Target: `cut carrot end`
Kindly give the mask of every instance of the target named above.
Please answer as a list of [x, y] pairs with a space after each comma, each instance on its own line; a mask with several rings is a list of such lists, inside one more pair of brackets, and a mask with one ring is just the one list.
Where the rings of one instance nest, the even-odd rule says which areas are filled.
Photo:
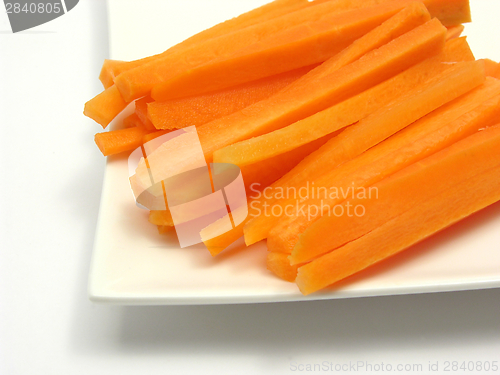
[[98, 123], [105, 129], [113, 119], [127, 107], [128, 103], [125, 102], [121, 96], [117, 88], [113, 85], [86, 103], [84, 110], [84, 115], [92, 119]]
[[272, 272], [277, 276], [283, 280], [290, 282], [294, 282], [296, 278], [297, 274], [298, 268], [297, 266], [291, 266], [288, 258], [288, 254], [273, 252], [269, 252], [267, 255], [266, 265], [268, 270]]
[[99, 133], [95, 135], [95, 142], [104, 156], [107, 156], [133, 150], [141, 146], [143, 137], [147, 132], [143, 127], [131, 127], [131, 128], [109, 131], [110, 132]]

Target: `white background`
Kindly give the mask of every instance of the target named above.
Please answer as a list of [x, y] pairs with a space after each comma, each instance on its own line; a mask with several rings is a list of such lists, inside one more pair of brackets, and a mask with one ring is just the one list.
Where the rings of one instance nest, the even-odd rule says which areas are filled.
[[[100, 0], [84, 0], [65, 16], [31, 30], [14, 35], [10, 33], [4, 10], [0, 8], [0, 170], [0, 374], [219, 374], [294, 373], [292, 363], [319, 363], [326, 361], [341, 364], [351, 361], [368, 361], [374, 364], [422, 364], [425, 374], [429, 361], [440, 361], [441, 371], [445, 361], [500, 361], [500, 290], [314, 302], [259, 305], [187, 307], [116, 307], [92, 305], [87, 298], [87, 280], [105, 162], [91, 139], [100, 128], [82, 115], [83, 103], [101, 90], [97, 77], [102, 61], [108, 54], [108, 30], [105, 2]], [[474, 41], [473, 27], [490, 27], [480, 17], [494, 25], [499, 12], [493, 0], [471, 0], [472, 4], [489, 4], [489, 9], [475, 15], [475, 24], [467, 28], [477, 57], [499, 58], [500, 48], [493, 51], [482, 51], [481, 41]], [[498, 33], [491, 27], [491, 38], [498, 38]]]

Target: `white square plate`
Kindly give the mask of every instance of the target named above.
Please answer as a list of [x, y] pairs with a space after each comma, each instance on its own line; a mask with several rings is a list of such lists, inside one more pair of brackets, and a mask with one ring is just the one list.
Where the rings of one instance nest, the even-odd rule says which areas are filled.
[[[110, 157], [107, 163], [89, 282], [89, 293], [91, 300], [96, 302], [135, 305], [169, 305], [245, 303], [312, 300], [462, 290], [500, 287], [500, 204], [494, 205], [422, 243], [387, 261], [343, 282], [332, 289], [306, 297], [302, 296], [295, 285], [281, 281], [265, 268], [266, 246], [262, 243], [246, 248], [241, 240], [214, 260], [202, 245], [180, 250], [175, 234], [159, 236], [155, 227], [147, 222], [147, 212], [136, 207], [128, 181], [128, 166], [126, 157]], [[216, 0], [209, 2], [198, 0], [170, 1], [157, 0], [108, 0], [111, 58], [125, 60], [138, 58], [157, 53], [199, 31], [264, 3], [256, 0]], [[498, 46], [496, 16], [499, 12], [491, 9], [492, 3], [479, 0], [470, 0], [475, 23], [466, 27], [469, 40], [477, 58], [489, 57], [498, 61], [500, 50]]]

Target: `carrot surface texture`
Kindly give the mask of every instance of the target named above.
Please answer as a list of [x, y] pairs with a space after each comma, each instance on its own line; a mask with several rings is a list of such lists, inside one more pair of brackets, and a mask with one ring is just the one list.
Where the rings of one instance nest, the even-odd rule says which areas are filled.
[[[324, 0], [316, 0], [312, 2], [305, 0], [277, 0], [258, 8], [252, 10], [227, 21], [223, 22], [192, 36], [180, 43], [172, 47], [160, 54], [128, 62], [119, 63], [114, 60], [105, 60], [101, 72], [100, 78], [106, 88], [112, 85], [115, 77], [124, 72], [153, 61], [157, 58], [176, 52], [190, 48], [193, 46], [206, 41], [258, 23], [267, 21], [272, 19], [326, 1]], [[106, 87], [105, 81], [109, 85]]]
[[[436, 77], [427, 83], [426, 88], [413, 90], [404, 97], [374, 113], [356, 125], [348, 129], [332, 140], [326, 147], [330, 148], [330, 155], [334, 163], [340, 166], [329, 171], [315, 181], [317, 188], [324, 187], [328, 189], [336, 187], [345, 191], [350, 187], [367, 187], [388, 173], [404, 167], [408, 159], [389, 157], [384, 165], [380, 160], [373, 162], [379, 157], [378, 152], [383, 155], [393, 147], [405, 147], [409, 141], [409, 146], [419, 146], [412, 143], [411, 138], [404, 138], [405, 132], [398, 136], [365, 153], [366, 151], [422, 117], [450, 101], [478, 86], [485, 80], [484, 71], [484, 65], [480, 62], [469, 62], [460, 64], [450, 70], [445, 72], [442, 77]], [[273, 227], [269, 235], [268, 244], [274, 251], [278, 248], [283, 251], [290, 252], [296, 244], [298, 237], [309, 225], [320, 217], [321, 212], [309, 213], [305, 216], [295, 213], [278, 219], [279, 223]], [[325, 209], [329, 209], [339, 203], [339, 198], [335, 196], [331, 199], [312, 195], [313, 190], [309, 189], [304, 200], [309, 205]], [[363, 164], [360, 171], [366, 171], [371, 179], [362, 178], [358, 181], [359, 174], [352, 173], [362, 160]], [[430, 147], [410, 155], [415, 158], [422, 158], [422, 152], [429, 152]]]
[[[479, 170], [483, 171], [495, 166], [490, 164], [496, 159], [500, 164], [500, 152], [493, 156], [489, 155], [487, 161], [476, 153], [467, 151], [460, 153], [449, 162], [442, 162], [427, 168], [428, 161], [421, 161], [408, 168], [411, 172], [419, 169], [418, 173], [408, 173], [408, 177], [402, 178], [388, 189], [384, 182], [374, 185], [378, 196], [373, 199], [355, 199], [343, 204], [345, 210], [347, 204], [352, 206], [363, 205], [366, 214], [361, 217], [350, 218], [346, 215], [338, 216], [325, 216], [310, 226], [301, 236], [290, 257], [291, 263], [297, 264], [312, 260], [322, 254], [361, 237], [367, 233], [416, 205], [429, 199], [440, 191], [459, 183], [463, 178], [471, 178]], [[467, 119], [473, 131], [480, 127], [485, 127], [500, 120], [500, 82], [496, 82], [488, 92], [497, 96], [483, 102], [453, 125], [462, 124]], [[482, 98], [478, 97], [466, 104], [468, 108]], [[444, 130], [451, 128], [445, 125]], [[435, 137], [439, 137], [439, 129]], [[462, 171], [457, 174], [458, 168]], [[330, 230], [335, 227], [335, 231]], [[451, 152], [447, 151], [442, 154]]]
[[[263, 22], [216, 37], [175, 52], [163, 55], [150, 62], [125, 72], [115, 78], [115, 84], [126, 101], [130, 101], [149, 94], [154, 86], [188, 70], [206, 63], [217, 58], [229, 56], [237, 51], [278, 33], [283, 33], [303, 23], [314, 22], [331, 13], [339, 13], [339, 6], [347, 1], [331, 1], [298, 10], [270, 20]], [[164, 100], [169, 98], [160, 98], [153, 95], [154, 100]], [[352, 3], [359, 3], [361, 0], [357, 0]], [[376, 0], [368, 0], [369, 3]]]
[[[176, 56], [187, 50], [193, 49], [197, 46], [215, 38], [222, 37], [242, 29], [306, 8], [322, 3], [324, 0], [310, 2], [306, 0], [277, 0], [271, 3], [258, 8], [199, 33], [172, 47], [161, 54], [129, 62], [119, 62], [111, 60], [105, 61], [101, 70], [100, 77], [106, 90], [86, 103], [84, 114], [93, 119], [105, 128], [126, 106], [128, 102], [134, 100], [129, 98], [125, 101], [123, 96], [114, 84], [115, 78], [130, 70], [138, 69], [147, 64], [172, 55]], [[137, 99], [146, 94], [137, 96], [133, 98]], [[347, 0], [341, 0], [341, 2], [347, 3]], [[338, 7], [342, 10], [342, 3]]]
[[[404, 180], [417, 183], [421, 181], [417, 186], [427, 185], [426, 190], [434, 186], [437, 190], [434, 196], [414, 205], [403, 213], [386, 222], [366, 235], [339, 248], [299, 268], [296, 282], [302, 293], [309, 294], [326, 287], [377, 263], [415, 244], [466, 217], [500, 200], [500, 163], [498, 149], [500, 149], [500, 126], [495, 126], [480, 132], [465, 139], [417, 164], [401, 171], [380, 184], [380, 188], [388, 192], [399, 184], [398, 196], [406, 193], [406, 197], [400, 201], [411, 200], [416, 187], [410, 183], [406, 184]], [[445, 180], [446, 176], [456, 179], [457, 183], [448, 185]], [[437, 178], [428, 180], [427, 173]], [[440, 186], [448, 187], [441, 191]]]
[[[214, 153], [214, 161], [222, 163], [232, 163], [240, 166], [257, 162], [290, 150], [347, 126], [359, 120], [363, 112], [358, 110], [360, 100], [354, 100], [344, 102], [284, 128], [222, 148]], [[340, 53], [333, 57], [316, 69], [317, 74], [332, 72], [358, 59], [366, 53], [387, 43], [405, 33], [426, 22], [430, 19], [430, 15], [422, 3], [412, 3], [378, 27], [361, 37]], [[347, 103], [353, 103], [351, 108], [341, 108]]]
[[[448, 41], [442, 53], [421, 63], [382, 83], [340, 104], [336, 111], [343, 113], [347, 116], [353, 116], [350, 121], [354, 122], [367, 116], [371, 113], [401, 96], [411, 89], [432, 77], [450, 68], [449, 62], [468, 61], [473, 61], [474, 57], [465, 39], [461, 38], [454, 40]], [[271, 206], [276, 204], [276, 200], [273, 196], [272, 192], [305, 186], [308, 181], [312, 181], [324, 171], [336, 167], [329, 154], [329, 148], [324, 147], [308, 156], [291, 171], [272, 186], [271, 198], [267, 199], [263, 195], [256, 203], [261, 207], [265, 205]], [[255, 217], [245, 226], [245, 239], [247, 244], [251, 244], [265, 238], [272, 225], [270, 222], [266, 224], [267, 218], [261, 217]]]
[[289, 85], [301, 77], [312, 69], [312, 67], [306, 67], [277, 75], [223, 90], [203, 95], [186, 98], [170, 100], [161, 102], [152, 102], [148, 103], [148, 116], [156, 128], [161, 129], [168, 129], [181, 128], [189, 126], [200, 126], [212, 121], [239, 111], [244, 108], [261, 100], [266, 99]]
[[205, 155], [208, 160], [212, 160], [214, 151], [233, 143], [270, 132], [291, 124], [358, 94], [397, 74], [415, 64], [431, 56], [438, 54], [444, 47], [446, 30], [438, 20], [434, 19], [395, 39], [389, 43], [367, 54], [360, 59], [328, 74], [322, 71], [318, 75], [315, 69], [280, 92], [267, 100], [261, 101], [250, 106], [239, 112], [199, 127], [198, 131]]
[[320, 62], [333, 55], [348, 45], [412, 2], [412, 0], [395, 0], [382, 2], [378, 5], [364, 8], [338, 14], [334, 13], [317, 21], [286, 30], [243, 49], [225, 58], [220, 58], [172, 77], [171, 79], [155, 86], [152, 92], [152, 97], [159, 100], [195, 95], [216, 90], [250, 81], [267, 76], [311, 64]]
[[[474, 67], [468, 64], [466, 69], [471, 69], [477, 73], [461, 82], [454, 81], [456, 72], [450, 74], [446, 71], [453, 69], [453, 65], [446, 64], [440, 65], [447, 68], [439, 75], [434, 77], [432, 83], [422, 82], [413, 90], [416, 98], [409, 98], [408, 88], [401, 92], [399, 98], [394, 98], [399, 101], [399, 106], [394, 107], [401, 113], [401, 118], [405, 123], [401, 122], [399, 118], [394, 119], [395, 110], [391, 111], [392, 106], [388, 105], [372, 109], [362, 121], [347, 129], [305, 160], [280, 182], [279, 186], [286, 188], [290, 187], [299, 189], [313, 182], [324, 173], [357, 156], [370, 147], [383, 140], [382, 134], [389, 129], [395, 132], [407, 125], [413, 118], [418, 119], [418, 112], [424, 110], [430, 110], [441, 102], [449, 100], [479, 84], [485, 79], [478, 62]], [[245, 239], [247, 244], [251, 244], [266, 238], [279, 219], [278, 215], [258, 215], [245, 226]], [[289, 203], [285, 200], [272, 200], [263, 203], [273, 206], [281, 206], [282, 210]], [[426, 88], [425, 92], [432, 92], [437, 99], [434, 103], [421, 92], [419, 92], [420, 88]], [[411, 107], [410, 103], [415, 102], [418, 98], [426, 105]], [[447, 81], [449, 85], [449, 91], [439, 79], [447, 76]], [[450, 97], [442, 96], [438, 92], [443, 89], [450, 93]], [[386, 116], [393, 119], [385, 123]], [[389, 131], [386, 136], [394, 134]], [[402, 99], [401, 97], [410, 99], [407, 101]], [[457, 87], [457, 92], [452, 88]], [[405, 111], [404, 106], [409, 106]], [[365, 134], [365, 130], [371, 132]], [[421, 67], [416, 69], [417, 73]]]
[[124, 129], [116, 130], [95, 134], [95, 142], [105, 157], [107, 156], [133, 150], [139, 147], [143, 144], [143, 137], [149, 132], [143, 127], [132, 127]]

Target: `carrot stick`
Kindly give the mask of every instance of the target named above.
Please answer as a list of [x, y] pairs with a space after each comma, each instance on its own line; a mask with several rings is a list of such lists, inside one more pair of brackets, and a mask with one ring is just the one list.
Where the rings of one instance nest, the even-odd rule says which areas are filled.
[[[152, 92], [152, 97], [160, 101], [176, 98], [197, 95], [221, 89], [322, 61], [339, 51], [338, 45], [348, 46], [339, 35], [341, 26], [349, 17], [362, 16], [363, 13], [386, 7], [397, 7], [401, 9], [411, 2], [403, 0], [384, 1], [377, 6], [370, 8], [359, 9], [325, 18], [313, 24], [300, 26], [278, 34], [237, 52], [227, 57], [218, 59], [166, 79], [156, 85]], [[437, 13], [444, 19], [451, 9], [449, 2], [427, 0], [423, 2], [432, 9], [431, 13], [434, 17]], [[353, 40], [370, 30], [365, 25], [364, 32], [359, 26], [349, 30], [345, 29], [344, 37], [349, 37]], [[453, 8], [454, 15], [458, 15], [463, 11], [469, 15], [468, 8]], [[301, 35], [302, 39], [297, 39], [297, 35]]]
[[116, 69], [119, 66], [125, 64], [125, 62], [120, 60], [117, 60], [105, 59], [99, 77], [99, 79], [103, 85], [105, 89], [109, 88], [110, 87], [114, 84], [114, 77], [115, 77], [113, 73]]
[[200, 126], [212, 121], [236, 112], [254, 103], [267, 98], [289, 85], [311, 70], [314, 66], [297, 69], [277, 75], [216, 92], [187, 98], [177, 99], [161, 102], [152, 102], [148, 104], [148, 115], [155, 127], [159, 129], [166, 129], [181, 128], [189, 126]]
[[315, 69], [279, 93], [266, 100], [257, 103], [244, 110], [202, 126], [198, 130], [202, 146], [207, 160], [212, 160], [213, 152], [230, 144], [282, 128], [362, 92], [395, 75], [428, 57], [438, 54], [443, 48], [446, 29], [442, 26], [438, 20], [434, 19], [419, 27], [414, 29], [376, 50], [370, 52], [358, 60], [328, 75], [315, 76]]
[[128, 106], [128, 103], [123, 100], [116, 86], [113, 85], [86, 103], [85, 102], [84, 115], [92, 119], [98, 123], [105, 129], [113, 119]]
[[172, 226], [163, 226], [159, 225], [158, 227], [158, 231], [160, 235], [170, 233], [174, 227]]
[[[362, 237], [299, 268], [296, 282], [302, 293], [308, 294], [312, 293], [371, 266], [413, 245], [488, 206], [500, 200], [500, 165], [496, 166], [448, 189], [423, 203], [417, 205], [403, 214], [394, 218]], [[496, 143], [496, 149], [500, 149], [500, 125], [478, 133], [455, 145], [454, 150], [461, 150], [474, 149], [478, 146], [489, 147], [492, 143]], [[460, 175], [465, 170], [459, 165], [454, 172]], [[434, 161], [439, 162], [439, 154]]]
[[[353, 189], [369, 187], [389, 175], [473, 133], [488, 123], [494, 122], [498, 117], [499, 109], [494, 106], [498, 99], [493, 103], [488, 103], [486, 108], [482, 107], [468, 111], [456, 120], [446, 121], [447, 117], [452, 117], [464, 110], [457, 107], [457, 103], [453, 103], [419, 121], [406, 130], [382, 143], [359, 157], [329, 173], [321, 180], [316, 181], [317, 186], [333, 186], [345, 193], [349, 187]], [[274, 251], [291, 252], [295, 246], [300, 235], [314, 222], [320, 219], [322, 214], [314, 213], [308, 216], [302, 216], [290, 217], [289, 223], [286, 217], [271, 230], [268, 240], [269, 248]], [[322, 197], [307, 200], [307, 206], [319, 203], [323, 212], [334, 208], [349, 198], [348, 194], [339, 196]], [[498, 90], [498, 86], [484, 89], [471, 94], [481, 96], [488, 92]], [[477, 105], [475, 101], [470, 101], [469, 105]], [[284, 232], [279, 230], [286, 226]]]
[[[271, 20], [304, 8], [309, 8], [323, 2], [317, 0], [311, 3], [306, 0], [278, 0], [208, 29], [191, 37], [161, 54], [129, 62], [118, 64], [105, 63], [101, 75], [108, 85], [111, 78], [113, 81], [121, 74], [137, 68], [140, 72], [145, 70], [142, 66], [152, 63], [163, 58], [170, 61], [168, 56], [174, 56], [171, 60], [175, 62], [183, 52], [191, 50], [196, 55], [196, 46], [219, 37], [228, 38], [227, 35], [257, 24]], [[98, 122], [105, 128], [118, 113], [126, 107], [124, 99], [128, 102], [146, 95], [149, 91], [139, 94], [134, 97], [126, 97], [119, 93], [117, 87], [109, 86], [104, 92], [91, 99], [87, 104], [90, 108], [83, 113]], [[335, 0], [339, 9], [347, 6], [350, 0]], [[361, 6], [361, 0], [356, 0], [354, 6]], [[147, 73], [149, 68], [144, 68]], [[196, 61], [196, 56], [192, 57]]]
[[142, 144], [144, 144], [156, 138], [169, 133], [172, 130], [162, 130], [158, 131], [154, 131], [143, 136]]
[[153, 61], [159, 57], [185, 50], [211, 39], [263, 22], [268, 21], [274, 18], [308, 7], [324, 2], [324, 0], [315, 0], [313, 3], [306, 0], [277, 0], [258, 8], [252, 10], [239, 16], [223, 22], [192, 36], [180, 43], [159, 54], [141, 59], [114, 65], [107, 64], [103, 69], [106, 75], [113, 81], [115, 77], [124, 72]]
[[494, 77], [498, 79], [500, 79], [500, 64], [492, 60], [488, 59], [484, 59], [485, 67], [487, 76]]
[[[328, 14], [337, 13], [345, 8], [345, 4], [372, 3], [378, 0], [353, 1], [342, 0], [338, 1], [331, 1], [298, 10], [294, 12], [229, 33], [217, 37], [178, 51], [160, 56], [148, 63], [127, 71], [121, 74], [115, 78], [115, 84], [126, 101], [130, 101], [149, 94], [152, 88], [159, 83], [167, 80], [179, 74], [215, 59], [229, 56], [237, 51], [249, 46], [273, 35], [307, 22], [316, 21]], [[154, 99], [159, 101], [167, 99], [153, 96]]]
[[143, 124], [139, 117], [138, 117], [136, 113], [132, 113], [132, 114], [126, 117], [123, 121], [123, 126], [126, 128], [135, 127], [139, 127], [143, 126]]
[[[448, 41], [442, 54], [425, 61], [359, 95], [345, 102], [347, 113], [360, 112], [360, 117], [365, 118], [370, 114], [392, 101], [404, 95], [412, 88], [422, 86], [429, 77], [434, 77], [449, 69], [451, 65], [441, 63], [448, 61], [474, 60], [465, 39], [462, 38]], [[332, 158], [330, 154], [331, 148], [325, 146], [307, 157], [272, 187], [271, 197], [276, 192], [307, 186], [307, 182], [312, 182], [327, 170], [331, 170], [337, 166], [338, 160]], [[257, 214], [245, 227], [245, 240], [248, 246], [267, 237], [268, 233], [275, 224], [275, 218]], [[262, 207], [280, 205], [284, 203], [275, 198], [268, 199], [262, 196], [255, 205]]]
[[148, 131], [142, 127], [133, 127], [129, 128], [116, 130], [95, 134], [95, 142], [105, 157], [107, 156], [133, 150], [141, 146], [143, 137]]
[[160, 226], [173, 226], [174, 224], [172, 217], [169, 210], [165, 210], [161, 211], [157, 210], [159, 211], [150, 211], [149, 218], [149, 222], [155, 225]]
[[447, 35], [446, 39], [448, 40], [460, 37], [462, 33], [464, 30], [464, 25], [456, 25], [458, 26], [449, 27], [447, 30]]
[[267, 259], [266, 263], [267, 269], [274, 273], [276, 275], [283, 280], [290, 282], [294, 282], [296, 278], [298, 270], [298, 266], [291, 266], [288, 258], [288, 254], [281, 253], [275, 252], [269, 252], [267, 255]]
[[[359, 217], [346, 215], [332, 216], [324, 216], [313, 224], [301, 235], [297, 244], [293, 250], [290, 259], [292, 264], [304, 263], [360, 237], [416, 205], [420, 204], [442, 191], [460, 183], [462, 180], [471, 178], [476, 174], [483, 172], [500, 164], [500, 154], [497, 148], [478, 146], [476, 151], [471, 149], [456, 151], [457, 147], [452, 146], [399, 172], [374, 185], [373, 190], [378, 193], [371, 199], [361, 197], [342, 204], [342, 210], [347, 213], [348, 206], [354, 207], [358, 206], [362, 207], [365, 214]], [[491, 113], [496, 111], [497, 119], [500, 119], [500, 110], [493, 108], [500, 103], [500, 89], [499, 94], [494, 98], [487, 101], [475, 109], [480, 123], [485, 117], [478, 112], [482, 110], [490, 112], [490, 118], [495, 118]], [[487, 119], [481, 126], [488, 126], [492, 121]]]
[[156, 131], [157, 129], [148, 117], [148, 104], [153, 101], [153, 99], [149, 97], [145, 97], [141, 99], [140, 99], [135, 102], [135, 112], [143, 124], [145, 128], [149, 130], [150, 131]]
[[[324, 137], [287, 153], [278, 156], [265, 161], [242, 167], [241, 170], [247, 193], [249, 208], [254, 200], [255, 194], [258, 193], [292, 169], [296, 165], [306, 156], [319, 148], [335, 135]], [[250, 218], [249, 216], [245, 221], [232, 230], [217, 237], [213, 237], [212, 233], [219, 231], [219, 223], [215, 223], [201, 231], [202, 238], [207, 248], [213, 256], [217, 255], [238, 239], [243, 236], [243, 228]]]
[[[216, 151], [214, 155], [214, 161], [221, 163], [232, 163], [240, 166], [257, 162], [290, 150], [312, 141], [325, 135], [343, 128], [361, 119], [364, 112], [359, 110], [359, 97], [355, 97], [307, 118], [281, 129], [245, 141], [239, 142]], [[357, 40], [339, 54], [333, 57], [316, 69], [317, 73], [336, 70], [358, 59], [366, 53], [387, 43], [416, 27], [421, 25], [430, 19], [430, 15], [422, 3], [412, 3], [379, 26]], [[363, 107], [367, 108], [371, 104], [376, 105], [376, 101], [370, 101]], [[354, 103], [350, 107], [348, 103]]]
[[231, 55], [194, 68], [156, 85], [152, 92], [152, 97], [159, 101], [201, 94], [222, 89], [305, 66], [322, 62], [334, 55], [402, 9], [409, 3], [405, 0], [393, 2], [389, 2], [374, 6], [341, 13], [334, 13], [319, 20], [287, 29], [262, 41]]

